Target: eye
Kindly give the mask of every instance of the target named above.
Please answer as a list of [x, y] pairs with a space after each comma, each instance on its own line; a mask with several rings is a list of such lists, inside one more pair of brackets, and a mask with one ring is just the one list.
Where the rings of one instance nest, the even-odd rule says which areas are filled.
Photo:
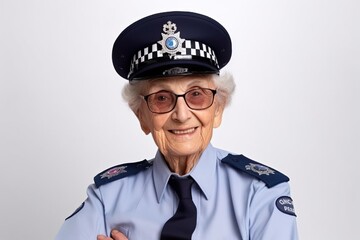
[[194, 89], [189, 91], [188, 93], [189, 97], [193, 98], [202, 97], [205, 95], [204, 89], [198, 88], [200, 89]]
[[157, 102], [165, 102], [170, 100], [171, 98], [171, 94], [168, 92], [159, 92], [155, 94], [154, 95], [154, 100]]

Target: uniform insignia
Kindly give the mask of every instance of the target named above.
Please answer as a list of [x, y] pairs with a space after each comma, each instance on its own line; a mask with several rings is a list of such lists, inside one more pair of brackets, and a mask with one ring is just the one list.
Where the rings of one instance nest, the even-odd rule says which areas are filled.
[[223, 163], [227, 164], [236, 169], [246, 173], [264, 182], [266, 186], [270, 188], [280, 183], [289, 181], [289, 178], [285, 175], [276, 170], [264, 165], [257, 162], [248, 158], [243, 155], [235, 155], [229, 154], [224, 158], [222, 160]]
[[172, 21], [168, 21], [167, 23], [163, 25], [163, 32], [165, 32], [166, 33], [161, 33], [163, 39], [157, 42], [162, 46], [162, 52], [164, 53], [168, 53], [170, 57], [174, 57], [175, 56], [177, 52], [184, 53], [185, 53], [185, 49], [181, 46], [185, 40], [180, 38], [180, 32], [174, 33], [177, 29], [176, 24], [171, 22]]
[[149, 168], [153, 164], [147, 160], [143, 160], [143, 161], [124, 164], [118, 165], [110, 168], [100, 173], [94, 177], [94, 180], [96, 187], [100, 187], [100, 186], [105, 184], [125, 177], [134, 175]]
[[105, 177], [109, 179], [122, 173], [128, 172], [125, 169], [128, 167], [126, 166], [119, 166], [121, 167], [116, 167], [112, 168], [104, 173], [105, 174], [101, 174], [101, 179], [105, 178]]
[[246, 170], [250, 170], [254, 172], [259, 174], [260, 175], [266, 174], [267, 175], [271, 174], [275, 174], [275, 172], [269, 168], [260, 164], [258, 164], [250, 163], [250, 164], [245, 166]]
[[278, 209], [280, 211], [284, 213], [289, 215], [296, 216], [294, 207], [293, 202], [293, 201], [290, 197], [286, 196], [281, 196], [283, 197], [279, 197], [276, 201], [276, 206]]

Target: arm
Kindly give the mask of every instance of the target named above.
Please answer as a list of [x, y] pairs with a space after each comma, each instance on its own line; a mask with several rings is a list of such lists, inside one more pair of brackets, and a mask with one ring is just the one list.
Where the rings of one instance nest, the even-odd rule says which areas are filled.
[[84, 203], [70, 216], [66, 219], [55, 239], [58, 240], [86, 240], [93, 239], [99, 234], [106, 234], [106, 230], [104, 212], [101, 196], [99, 190], [92, 185], [88, 189], [87, 194], [88, 196]]
[[261, 183], [255, 187], [255, 192], [250, 204], [250, 239], [257, 240], [298, 240], [296, 221], [296, 217], [290, 196], [290, 190], [288, 182], [284, 182], [271, 188], [268, 188]]

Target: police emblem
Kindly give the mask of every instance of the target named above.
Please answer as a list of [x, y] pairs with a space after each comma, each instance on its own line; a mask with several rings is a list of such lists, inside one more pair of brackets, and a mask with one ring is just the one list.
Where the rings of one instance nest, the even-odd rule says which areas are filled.
[[279, 211], [283, 212], [284, 213], [289, 215], [296, 216], [295, 210], [294, 208], [293, 199], [292, 201], [291, 197], [285, 196], [281, 196], [283, 197], [279, 197], [276, 201], [276, 205]]
[[185, 40], [180, 38], [180, 32], [175, 33], [177, 29], [176, 24], [171, 22], [172, 21], [168, 21], [167, 23], [163, 25], [163, 32], [165, 33], [161, 33], [163, 39], [157, 42], [162, 46], [162, 53], [168, 53], [170, 57], [174, 57], [175, 56], [177, 52], [184, 53], [185, 53], [186, 50], [182, 47], [182, 45]]
[[115, 167], [107, 171], [103, 174], [101, 174], [101, 179], [106, 178], [110, 179], [111, 178], [120, 174], [123, 173], [128, 172], [125, 169], [128, 167], [126, 166], [121, 166], [119, 167]]
[[263, 174], [267, 175], [271, 174], [275, 174], [275, 171], [271, 169], [268, 167], [264, 166], [260, 164], [248, 163], [250, 164], [245, 166], [246, 170], [250, 170], [260, 175], [264, 175]]

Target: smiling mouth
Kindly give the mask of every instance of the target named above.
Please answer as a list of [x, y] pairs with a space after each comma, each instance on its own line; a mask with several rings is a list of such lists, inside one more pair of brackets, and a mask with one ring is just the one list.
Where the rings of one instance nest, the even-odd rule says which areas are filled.
[[170, 130], [171, 133], [179, 135], [184, 134], [189, 134], [195, 132], [195, 130], [198, 128], [196, 127], [192, 128], [183, 130]]

